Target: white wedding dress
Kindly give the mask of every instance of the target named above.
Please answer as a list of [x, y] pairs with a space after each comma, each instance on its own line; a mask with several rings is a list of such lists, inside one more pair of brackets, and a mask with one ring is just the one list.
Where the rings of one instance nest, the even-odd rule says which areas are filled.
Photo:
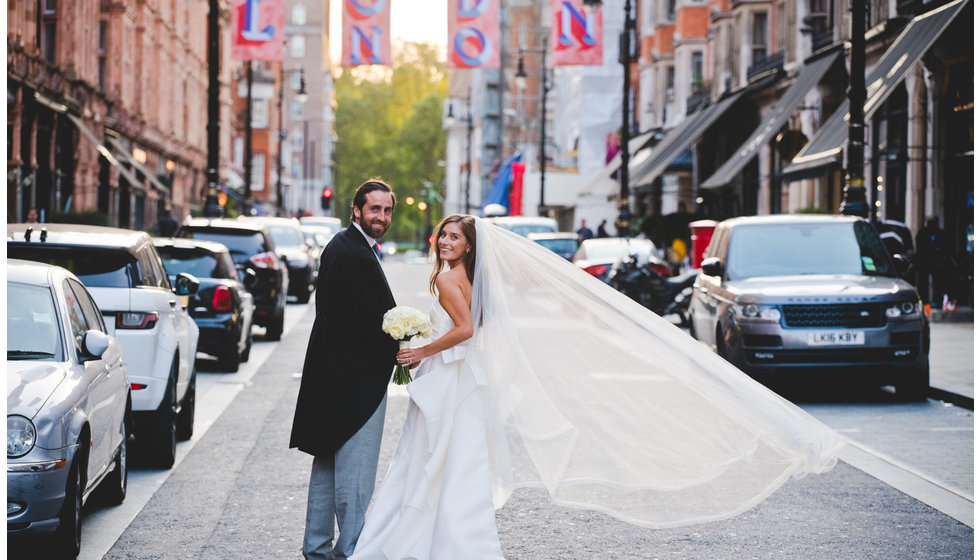
[[[491, 485], [489, 433], [484, 403], [486, 387], [485, 377], [464, 360], [468, 344], [463, 343], [424, 360], [407, 388], [411, 399], [402, 434], [388, 472], [377, 494], [351, 560], [486, 560], [503, 558], [497, 534]], [[436, 300], [431, 308], [432, 340], [439, 338], [454, 325], [450, 317]]]
[[[493, 515], [517, 488], [544, 488], [554, 504], [603, 512], [629, 523], [650, 528], [677, 527], [732, 517], [758, 504], [788, 480], [832, 469], [845, 439], [820, 422], [752, 379], [674, 326], [535, 242], [477, 218], [476, 260], [471, 307], [475, 335], [467, 342], [424, 360], [408, 389], [412, 404], [391, 466], [364, 527], [352, 560], [444, 560], [502, 558]], [[436, 302], [431, 315], [435, 338], [448, 330], [452, 320]]]

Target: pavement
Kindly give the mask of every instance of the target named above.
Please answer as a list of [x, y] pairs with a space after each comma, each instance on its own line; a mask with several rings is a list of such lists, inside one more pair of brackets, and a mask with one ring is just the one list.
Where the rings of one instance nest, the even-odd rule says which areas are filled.
[[[950, 398], [960, 397], [968, 400], [968, 408], [972, 411], [974, 394], [974, 352], [976, 344], [972, 308], [961, 308], [953, 312], [944, 312], [934, 309], [930, 314], [931, 340], [930, 358], [931, 368], [931, 378], [930, 385], [935, 391], [948, 393]], [[935, 396], [942, 398], [941, 394]]]

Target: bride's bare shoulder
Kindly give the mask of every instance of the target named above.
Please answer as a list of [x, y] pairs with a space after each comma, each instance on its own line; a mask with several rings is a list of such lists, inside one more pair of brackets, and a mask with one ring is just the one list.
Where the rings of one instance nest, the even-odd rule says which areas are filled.
[[449, 268], [440, 272], [436, 279], [436, 287], [441, 292], [451, 288], [467, 289], [469, 284], [469, 280], [463, 267], [457, 267], [455, 268]]

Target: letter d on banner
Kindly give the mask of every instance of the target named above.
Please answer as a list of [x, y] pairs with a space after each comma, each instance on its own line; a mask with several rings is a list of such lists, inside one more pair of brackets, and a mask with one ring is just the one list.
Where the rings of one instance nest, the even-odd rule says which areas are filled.
[[361, 65], [391, 65], [390, 44], [390, 0], [343, 0], [342, 35], [342, 54], [341, 65], [349, 67]]
[[449, 49], [447, 66], [453, 68], [500, 68], [499, 43], [499, 0], [448, 0], [448, 43]]

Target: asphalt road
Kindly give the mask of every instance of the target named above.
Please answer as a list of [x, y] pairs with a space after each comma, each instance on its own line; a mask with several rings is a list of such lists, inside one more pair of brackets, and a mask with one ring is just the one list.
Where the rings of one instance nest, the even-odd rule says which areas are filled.
[[[519, 490], [498, 514], [498, 527], [505, 556], [514, 559], [879, 559], [972, 559], [974, 551], [972, 467], [973, 463], [973, 413], [941, 402], [899, 403], [885, 390], [870, 390], [841, 397], [830, 394], [812, 396], [801, 405], [854, 441], [832, 472], [789, 482], [757, 507], [733, 519], [678, 529], [656, 530], [638, 528], [602, 514], [553, 506], [543, 491]], [[256, 342], [251, 360], [238, 374], [200, 373], [196, 437], [178, 445], [178, 464], [170, 471], [132, 470], [129, 496], [122, 506], [111, 508], [88, 507], [83, 524], [82, 558], [132, 559], [195, 558], [205, 559], [300, 558], [310, 457], [286, 446], [314, 307], [292, 304], [287, 315], [287, 332], [280, 343]], [[427, 265], [391, 261], [385, 267], [398, 303], [428, 309]], [[379, 475], [379, 482], [392, 455], [407, 406], [405, 388], [391, 385]], [[10, 558], [36, 558], [32, 549], [7, 548]]]

